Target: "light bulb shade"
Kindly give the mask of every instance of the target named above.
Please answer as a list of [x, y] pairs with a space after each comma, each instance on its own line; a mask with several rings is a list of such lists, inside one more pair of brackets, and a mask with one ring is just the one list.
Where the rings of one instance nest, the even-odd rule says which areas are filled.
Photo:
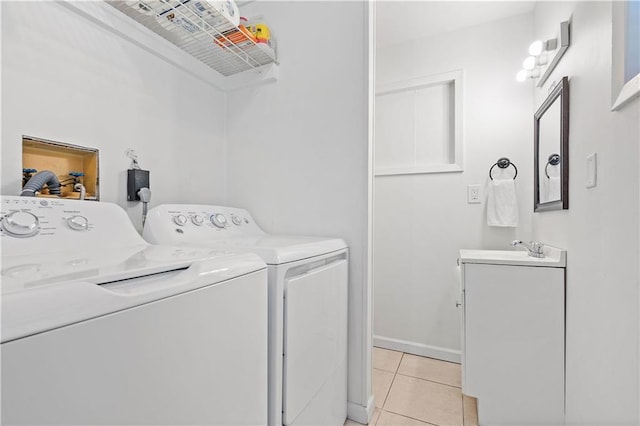
[[536, 58], [533, 56], [528, 56], [523, 62], [522, 67], [526, 70], [530, 70], [534, 69], [537, 64]]
[[529, 54], [533, 56], [538, 56], [543, 52], [545, 48], [545, 44], [543, 41], [537, 40], [532, 43], [529, 47]]
[[527, 70], [520, 70], [516, 75], [516, 79], [518, 82], [522, 82], [526, 81], [529, 76], [529, 74]]

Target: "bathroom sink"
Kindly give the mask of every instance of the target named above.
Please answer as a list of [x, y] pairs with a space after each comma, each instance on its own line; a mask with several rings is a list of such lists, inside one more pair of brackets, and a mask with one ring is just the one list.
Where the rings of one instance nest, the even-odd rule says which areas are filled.
[[566, 267], [566, 251], [552, 246], [545, 246], [544, 247], [545, 258], [537, 258], [529, 256], [527, 251], [523, 250], [486, 250], [460, 249], [459, 263], [489, 264], [497, 264], [521, 266]]

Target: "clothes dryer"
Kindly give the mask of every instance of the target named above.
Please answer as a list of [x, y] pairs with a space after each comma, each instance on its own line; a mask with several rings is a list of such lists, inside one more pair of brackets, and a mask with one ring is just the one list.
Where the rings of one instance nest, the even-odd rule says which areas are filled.
[[134, 228], [124, 210], [112, 203], [19, 197], [2, 197], [0, 239], [2, 251], [2, 342], [0, 347], [2, 368], [2, 424], [165, 424], [250, 425], [265, 424], [267, 420], [267, 270], [264, 262], [254, 254], [234, 255], [210, 248], [152, 246], [145, 242]]
[[221, 250], [258, 254], [268, 264], [269, 301], [269, 425], [331, 425], [342, 426], [346, 418], [347, 402], [347, 309], [348, 287], [348, 248], [342, 239], [267, 235], [257, 224], [247, 210], [228, 207], [205, 205], [159, 205], [149, 212], [143, 234], [146, 240], [155, 244], [190, 245]]

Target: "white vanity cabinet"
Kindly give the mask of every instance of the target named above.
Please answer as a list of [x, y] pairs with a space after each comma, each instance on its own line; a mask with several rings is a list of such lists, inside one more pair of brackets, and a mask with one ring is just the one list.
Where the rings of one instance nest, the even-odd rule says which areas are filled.
[[460, 250], [462, 288], [462, 353], [463, 394], [478, 398], [478, 416], [481, 425], [503, 424], [537, 424], [558, 425], [564, 423], [565, 378], [565, 251], [548, 249], [548, 256], [540, 259], [530, 257], [523, 251]]

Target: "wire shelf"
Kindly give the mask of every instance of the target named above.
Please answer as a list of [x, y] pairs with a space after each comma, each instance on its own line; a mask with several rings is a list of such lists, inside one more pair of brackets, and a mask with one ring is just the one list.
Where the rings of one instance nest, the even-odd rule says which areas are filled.
[[274, 48], [265, 43], [257, 43], [215, 8], [212, 3], [202, 0], [143, 0], [137, 1], [107, 0], [107, 3], [188, 53], [224, 76], [229, 76], [277, 62]]

